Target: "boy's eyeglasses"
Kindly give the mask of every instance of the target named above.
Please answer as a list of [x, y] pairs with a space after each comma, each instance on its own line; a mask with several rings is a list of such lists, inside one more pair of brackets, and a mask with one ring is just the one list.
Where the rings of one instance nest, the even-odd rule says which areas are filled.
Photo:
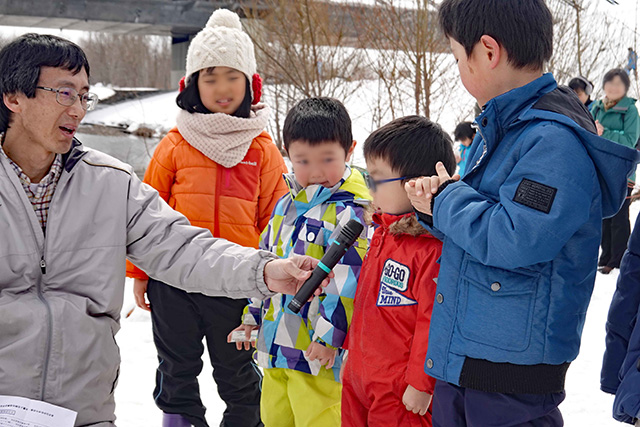
[[98, 95], [88, 92], [81, 95], [75, 89], [67, 87], [61, 87], [57, 89], [51, 88], [50, 87], [36, 86], [37, 89], [39, 89], [56, 93], [56, 101], [61, 105], [69, 107], [73, 105], [80, 96], [81, 105], [84, 110], [89, 111], [94, 109], [98, 102]]
[[397, 178], [393, 178], [380, 180], [375, 180], [367, 173], [363, 174], [366, 186], [370, 190], [375, 192], [377, 190], [377, 186], [385, 183], [403, 180], [415, 178], [418, 176], [405, 176]]

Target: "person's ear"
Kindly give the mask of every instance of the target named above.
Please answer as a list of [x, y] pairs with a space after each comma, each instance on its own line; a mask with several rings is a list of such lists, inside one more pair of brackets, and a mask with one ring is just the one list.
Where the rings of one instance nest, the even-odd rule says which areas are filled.
[[22, 98], [19, 93], [4, 93], [3, 96], [3, 101], [5, 105], [11, 112], [15, 113], [19, 113], [22, 111], [21, 98]]
[[481, 48], [481, 52], [480, 52], [488, 65], [490, 69], [495, 69], [499, 65], [502, 58], [503, 52], [502, 46], [492, 37], [484, 34], [481, 38], [479, 43]]
[[346, 162], [349, 162], [352, 156], [354, 151], [357, 144], [357, 140], [353, 140], [350, 148], [347, 153], [346, 158]]

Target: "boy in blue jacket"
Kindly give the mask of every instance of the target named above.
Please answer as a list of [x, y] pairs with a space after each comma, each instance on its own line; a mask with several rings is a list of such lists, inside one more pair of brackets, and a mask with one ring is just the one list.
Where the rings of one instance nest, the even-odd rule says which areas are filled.
[[577, 356], [586, 312], [595, 279], [602, 218], [614, 215], [626, 198], [626, 179], [637, 160], [637, 152], [598, 137], [592, 117], [571, 89], [559, 87], [551, 74], [542, 74], [543, 65], [552, 55], [552, 15], [543, 0], [443, 0], [439, 12], [440, 23], [457, 60], [462, 83], [484, 109], [477, 119], [478, 133], [472, 144], [464, 178], [450, 177], [442, 165], [438, 165], [438, 176], [416, 179], [405, 186], [422, 223], [443, 239], [443, 252], [425, 367], [426, 374], [436, 378], [433, 412], [433, 426], [489, 425], [494, 426], [563, 426], [558, 406], [564, 398], [564, 379], [570, 363]]

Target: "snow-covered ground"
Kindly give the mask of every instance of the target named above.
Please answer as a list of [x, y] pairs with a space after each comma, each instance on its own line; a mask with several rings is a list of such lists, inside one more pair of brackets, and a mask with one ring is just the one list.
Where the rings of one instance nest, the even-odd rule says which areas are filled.
[[[613, 397], [600, 391], [599, 386], [599, 377], [604, 345], [605, 332], [604, 327], [609, 305], [615, 288], [618, 273], [616, 269], [610, 276], [598, 275], [584, 330], [581, 351], [576, 361], [570, 367], [566, 381], [567, 398], [561, 407], [567, 427], [612, 427], [620, 425], [611, 418], [611, 412]], [[118, 425], [122, 427], [159, 427], [161, 420], [161, 413], [156, 407], [152, 399], [157, 361], [152, 337], [150, 315], [139, 309], [135, 309], [130, 317], [122, 319], [122, 328], [116, 337], [121, 349], [122, 364], [120, 378], [116, 393]], [[212, 378], [210, 364], [205, 360], [205, 367], [199, 378], [202, 399], [208, 409], [207, 418], [211, 426], [219, 425], [225, 406], [217, 394], [215, 384]], [[132, 284], [128, 278], [125, 300], [125, 313], [133, 307]], [[640, 209], [640, 203], [633, 203], [631, 219], [633, 225]]]

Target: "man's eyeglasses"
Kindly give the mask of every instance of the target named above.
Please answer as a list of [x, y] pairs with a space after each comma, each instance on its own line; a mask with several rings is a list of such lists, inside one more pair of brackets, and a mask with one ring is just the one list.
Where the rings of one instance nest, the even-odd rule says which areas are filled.
[[393, 178], [381, 180], [375, 180], [367, 173], [363, 174], [365, 182], [368, 189], [372, 191], [377, 191], [377, 186], [381, 184], [397, 181], [415, 178], [418, 176], [405, 176], [397, 178]]
[[98, 95], [88, 92], [81, 95], [75, 89], [67, 87], [63, 87], [56, 89], [48, 87], [36, 86], [36, 88], [56, 93], [56, 101], [61, 105], [69, 107], [73, 105], [79, 97], [80, 99], [82, 108], [87, 111], [90, 111], [94, 109], [98, 102]]

